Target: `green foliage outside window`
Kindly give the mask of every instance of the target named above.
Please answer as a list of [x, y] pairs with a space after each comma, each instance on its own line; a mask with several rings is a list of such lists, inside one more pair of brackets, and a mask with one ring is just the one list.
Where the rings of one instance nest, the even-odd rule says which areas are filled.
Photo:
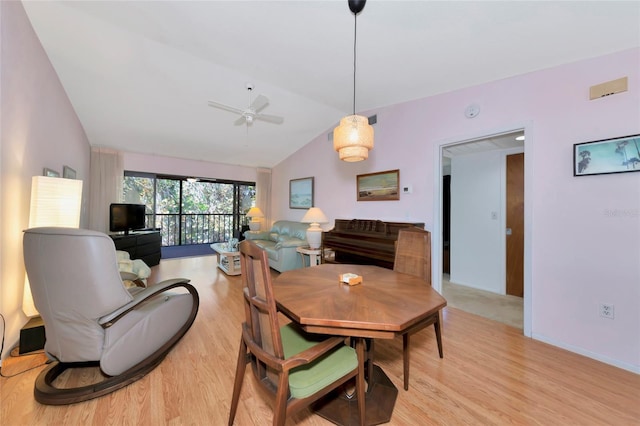
[[128, 175], [124, 181], [124, 202], [130, 203], [145, 204], [147, 212], [147, 226], [161, 229], [163, 245], [198, 244], [225, 241], [234, 236], [246, 222], [245, 213], [255, 204], [255, 185], [236, 182], [218, 182], [202, 181], [190, 182], [183, 178], [160, 178]]

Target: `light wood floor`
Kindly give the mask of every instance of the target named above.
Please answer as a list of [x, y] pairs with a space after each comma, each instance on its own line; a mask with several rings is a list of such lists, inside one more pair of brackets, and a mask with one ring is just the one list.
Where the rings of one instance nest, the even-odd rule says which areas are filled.
[[[631, 425], [640, 423], [640, 376], [524, 337], [520, 330], [452, 308], [446, 308], [443, 317], [444, 360], [438, 357], [433, 327], [422, 331], [412, 338], [411, 386], [409, 391], [402, 390], [401, 338], [376, 342], [376, 361], [400, 390], [390, 425], [466, 424], [475, 425], [528, 424], [553, 425]], [[152, 279], [189, 277], [199, 290], [201, 301], [199, 314], [191, 330], [155, 370], [139, 381], [108, 396], [71, 406], [56, 407], [40, 405], [33, 400], [33, 382], [40, 368], [16, 377], [0, 379], [1, 404], [0, 425], [224, 425], [228, 415], [243, 312], [239, 277], [227, 277], [215, 268], [215, 256], [163, 260], [153, 273]], [[272, 410], [256, 386], [248, 369], [235, 425], [270, 425]], [[288, 425], [327, 425], [326, 421], [308, 411], [289, 419]], [[26, 359], [12, 358], [3, 361], [3, 373], [29, 363]]]

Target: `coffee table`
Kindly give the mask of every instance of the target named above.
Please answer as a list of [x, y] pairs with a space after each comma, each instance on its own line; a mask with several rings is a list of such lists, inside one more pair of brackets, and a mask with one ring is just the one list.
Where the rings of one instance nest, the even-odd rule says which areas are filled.
[[[446, 300], [425, 281], [417, 277], [370, 265], [322, 264], [312, 268], [304, 268], [283, 272], [272, 282], [278, 309], [301, 326], [306, 332], [346, 336], [356, 339], [392, 339], [428, 320], [430, 316], [446, 307]], [[390, 421], [398, 390], [380, 367], [373, 365], [373, 354], [369, 352], [369, 384], [366, 396], [366, 424], [373, 425]], [[332, 394], [315, 406], [317, 413], [337, 424], [347, 425], [360, 424], [354, 398], [349, 399], [339, 394]], [[363, 277], [362, 284], [351, 286], [339, 282], [339, 274], [354, 273]]]
[[218, 256], [218, 268], [220, 269], [228, 275], [241, 275], [240, 256], [240, 252], [229, 248], [228, 243], [224, 243], [212, 243], [210, 246]]

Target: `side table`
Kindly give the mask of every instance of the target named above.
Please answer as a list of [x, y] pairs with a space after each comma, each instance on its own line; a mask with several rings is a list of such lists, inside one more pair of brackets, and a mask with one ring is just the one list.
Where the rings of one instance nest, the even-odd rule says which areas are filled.
[[236, 251], [230, 250], [227, 243], [214, 243], [210, 245], [211, 249], [215, 251], [218, 257], [218, 262], [217, 267], [228, 275], [241, 275], [240, 256], [240, 252]]
[[305, 261], [304, 256], [307, 255], [309, 256], [309, 266], [318, 266], [321, 262], [321, 253], [322, 253], [321, 249], [312, 249], [307, 246], [305, 247], [297, 247], [296, 250], [302, 258], [302, 262], [305, 266]]

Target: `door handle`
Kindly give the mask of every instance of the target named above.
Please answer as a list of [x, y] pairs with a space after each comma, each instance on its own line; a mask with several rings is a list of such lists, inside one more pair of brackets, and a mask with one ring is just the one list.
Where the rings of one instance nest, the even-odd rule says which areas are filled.
[[512, 235], [512, 229], [510, 228], [506, 228], [506, 234], [507, 236]]

